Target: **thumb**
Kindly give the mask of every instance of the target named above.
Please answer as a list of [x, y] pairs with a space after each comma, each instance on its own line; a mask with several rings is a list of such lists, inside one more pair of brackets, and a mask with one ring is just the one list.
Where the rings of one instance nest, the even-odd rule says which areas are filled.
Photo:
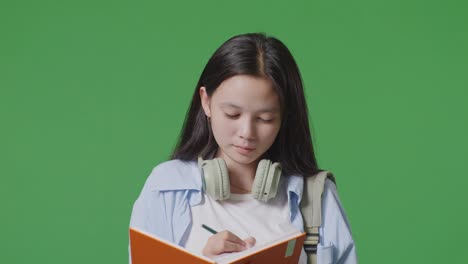
[[249, 237], [243, 240], [246, 242], [247, 246], [247, 248], [253, 247], [256, 243], [256, 239], [253, 237]]

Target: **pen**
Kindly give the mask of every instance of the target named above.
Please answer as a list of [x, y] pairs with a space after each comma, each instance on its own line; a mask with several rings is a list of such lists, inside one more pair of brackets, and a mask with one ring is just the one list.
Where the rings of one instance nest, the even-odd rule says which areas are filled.
[[216, 234], [218, 232], [209, 227], [203, 224], [202, 223], [202, 227], [213, 234]]

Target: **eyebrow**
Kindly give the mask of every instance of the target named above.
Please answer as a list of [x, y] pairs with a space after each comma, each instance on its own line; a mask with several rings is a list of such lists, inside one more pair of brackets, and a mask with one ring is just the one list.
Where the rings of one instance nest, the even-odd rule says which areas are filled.
[[[272, 113], [279, 112], [279, 108], [277, 107], [269, 107], [271, 108], [266, 108], [258, 110], [257, 112], [270, 112]], [[227, 103], [221, 103], [220, 106], [223, 107], [231, 107], [239, 109], [243, 109], [241, 107], [231, 103], [225, 102]]]

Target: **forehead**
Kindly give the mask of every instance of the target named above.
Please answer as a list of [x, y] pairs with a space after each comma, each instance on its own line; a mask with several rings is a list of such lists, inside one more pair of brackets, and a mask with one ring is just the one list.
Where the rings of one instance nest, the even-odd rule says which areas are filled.
[[223, 81], [219, 87], [215, 91], [212, 96], [213, 103], [221, 107], [236, 108], [240, 108], [255, 111], [265, 110], [274, 111], [279, 111], [279, 98], [270, 80], [263, 78], [246, 75], [237, 75]]

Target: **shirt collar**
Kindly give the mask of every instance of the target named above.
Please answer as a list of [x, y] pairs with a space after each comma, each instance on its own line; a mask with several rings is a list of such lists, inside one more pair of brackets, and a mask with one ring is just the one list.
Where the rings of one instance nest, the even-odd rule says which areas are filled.
[[300, 204], [302, 196], [303, 190], [304, 177], [297, 175], [289, 175], [291, 176], [287, 176], [287, 190], [288, 194], [292, 194], [296, 195], [298, 205], [299, 204]]

